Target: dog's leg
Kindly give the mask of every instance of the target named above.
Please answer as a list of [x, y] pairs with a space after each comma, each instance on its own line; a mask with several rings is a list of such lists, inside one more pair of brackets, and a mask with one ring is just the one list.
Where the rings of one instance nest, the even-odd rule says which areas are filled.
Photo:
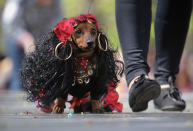
[[63, 113], [66, 106], [65, 105], [66, 99], [64, 99], [60, 97], [56, 99], [53, 107], [53, 112], [56, 113]]
[[93, 113], [103, 113], [104, 111], [101, 107], [101, 105], [99, 101], [100, 100], [91, 100], [92, 112]]

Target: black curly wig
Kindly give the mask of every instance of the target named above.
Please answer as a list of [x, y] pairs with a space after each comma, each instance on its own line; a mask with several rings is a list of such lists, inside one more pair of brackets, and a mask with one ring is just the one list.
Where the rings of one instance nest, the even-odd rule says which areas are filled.
[[[81, 97], [86, 91], [81, 92], [83, 88], [77, 88], [72, 88], [73, 72], [74, 66], [73, 62], [73, 58], [77, 55], [73, 53], [71, 57], [67, 60], [62, 60], [58, 59], [55, 55], [55, 48], [60, 41], [54, 32], [51, 32], [45, 36], [44, 36], [43, 40], [36, 42], [36, 50], [30, 54], [25, 57], [24, 62], [21, 73], [22, 83], [24, 87], [27, 91], [28, 95], [27, 99], [30, 101], [34, 101], [38, 100], [47, 103], [51, 103], [58, 97], [62, 97], [67, 94], [70, 93], [75, 96]], [[88, 90], [94, 93], [90, 95], [95, 99], [99, 99], [103, 94], [107, 92], [107, 85], [110, 84], [116, 86], [123, 72], [124, 67], [123, 63], [117, 59], [117, 50], [110, 49], [109, 44], [107, 51], [101, 51], [97, 46], [95, 53], [97, 57], [96, 68], [90, 82], [87, 86], [91, 88], [84, 88]], [[63, 52], [70, 52], [70, 44], [73, 44], [72, 41], [67, 40], [65, 47], [60, 52], [61, 56]], [[101, 33], [101, 37], [100, 42], [101, 40], [101, 45], [105, 45], [105, 40], [107, 40], [106, 36], [100, 32], [97, 32]]]

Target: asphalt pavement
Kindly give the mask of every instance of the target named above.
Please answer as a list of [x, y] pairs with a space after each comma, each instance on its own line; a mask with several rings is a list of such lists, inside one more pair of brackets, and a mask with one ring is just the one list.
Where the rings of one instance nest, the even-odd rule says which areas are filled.
[[26, 97], [25, 92], [17, 91], [0, 91], [0, 131], [55, 131], [59, 130], [68, 131], [100, 131], [104, 130], [109, 131], [125, 131], [123, 130], [132, 131], [173, 131], [193, 131], [193, 92], [183, 93], [183, 98], [186, 100], [187, 104], [185, 111], [181, 112], [163, 112], [155, 109], [152, 102], [149, 103], [149, 107], [146, 111], [138, 113], [133, 113], [129, 107], [127, 97], [127, 90], [124, 89], [119, 91], [121, 93], [120, 100], [124, 105], [123, 113], [98, 114], [72, 114], [70, 117], [67, 109], [65, 114], [48, 114], [40, 112], [33, 104], [26, 101], [25, 98]]

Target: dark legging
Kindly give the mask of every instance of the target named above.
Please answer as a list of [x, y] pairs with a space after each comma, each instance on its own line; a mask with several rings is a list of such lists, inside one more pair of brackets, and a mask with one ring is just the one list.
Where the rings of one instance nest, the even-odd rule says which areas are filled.
[[[156, 16], [155, 23], [155, 28], [156, 50], [156, 57], [154, 69], [154, 73], [155, 77], [160, 84], [166, 84], [169, 76], [175, 76], [179, 71], [179, 65], [184, 46], [189, 24], [191, 14], [192, 4], [192, 0], [186, 0], [182, 1], [174, 0], [158, 0]], [[150, 35], [151, 17], [151, 0], [116, 0], [116, 17], [118, 32], [124, 58], [126, 70], [126, 78], [128, 83], [135, 77], [140, 75], [149, 73], [149, 67], [147, 64], [147, 57], [149, 42]]]

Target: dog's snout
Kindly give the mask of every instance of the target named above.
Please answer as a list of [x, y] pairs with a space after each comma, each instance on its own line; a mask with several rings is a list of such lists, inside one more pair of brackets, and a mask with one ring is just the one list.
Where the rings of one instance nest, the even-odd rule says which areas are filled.
[[93, 40], [90, 39], [89, 38], [86, 42], [89, 47], [91, 47], [93, 44], [94, 43]]

